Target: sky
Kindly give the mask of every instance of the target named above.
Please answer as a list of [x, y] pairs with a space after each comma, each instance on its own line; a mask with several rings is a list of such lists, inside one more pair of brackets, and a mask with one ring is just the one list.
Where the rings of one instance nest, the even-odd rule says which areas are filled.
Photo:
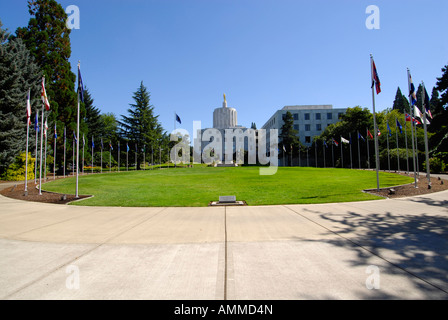
[[[288, 105], [332, 104], [335, 109], [359, 106], [372, 109], [370, 54], [373, 55], [381, 83], [382, 92], [375, 96], [377, 112], [392, 107], [398, 86], [406, 96], [408, 92], [407, 71], [409, 67], [416, 87], [423, 80], [429, 93], [442, 73], [441, 68], [448, 64], [447, 20], [448, 0], [339, 0], [125, 0], [59, 0], [64, 9], [73, 4], [79, 8], [80, 28], [71, 30], [72, 54], [70, 60], [73, 72], [77, 75], [77, 64], [80, 59], [83, 82], [94, 98], [94, 104], [104, 113], [112, 112], [118, 117], [126, 115], [134, 93], [143, 81], [151, 95], [151, 103], [165, 130], [170, 132], [175, 126], [193, 132], [193, 121], [202, 121], [202, 128], [213, 127], [213, 110], [222, 106], [224, 92], [229, 106], [237, 109], [238, 124], [249, 127], [254, 121], [259, 129], [278, 110]], [[6, 29], [13, 33], [19, 27], [27, 26], [30, 18], [25, 0], [1, 0], [0, 5], [0, 19]], [[366, 20], [371, 21], [372, 11], [366, 12], [368, 5], [376, 5], [379, 13], [379, 29], [367, 29]], [[175, 112], [182, 119], [182, 125], [174, 123]]]

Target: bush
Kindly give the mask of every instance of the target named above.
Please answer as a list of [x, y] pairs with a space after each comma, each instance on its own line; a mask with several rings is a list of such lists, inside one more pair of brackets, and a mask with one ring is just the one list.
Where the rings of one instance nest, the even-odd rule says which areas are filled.
[[[444, 172], [446, 168], [446, 163], [445, 165], [444, 161], [438, 158], [434, 157], [429, 159], [430, 165], [430, 172], [433, 173], [439, 173]], [[423, 164], [423, 168], [426, 173], [426, 160]]]
[[[16, 156], [15, 162], [10, 165], [2, 177], [3, 180], [10, 181], [25, 181], [25, 173], [26, 153], [24, 152], [17, 157]], [[36, 177], [34, 175], [35, 163], [35, 158], [32, 157], [30, 152], [28, 155], [28, 180], [32, 180]]]

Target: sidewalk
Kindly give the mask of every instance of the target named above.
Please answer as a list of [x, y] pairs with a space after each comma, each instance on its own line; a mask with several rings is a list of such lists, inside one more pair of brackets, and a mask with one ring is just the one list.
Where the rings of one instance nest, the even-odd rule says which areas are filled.
[[[390, 200], [333, 204], [250, 207], [164, 208], [101, 208], [43, 204], [19, 201], [0, 196], [0, 299], [7, 299], [220, 299], [271, 299], [448, 299], [448, 190], [423, 196]], [[374, 283], [379, 289], [368, 289]]]

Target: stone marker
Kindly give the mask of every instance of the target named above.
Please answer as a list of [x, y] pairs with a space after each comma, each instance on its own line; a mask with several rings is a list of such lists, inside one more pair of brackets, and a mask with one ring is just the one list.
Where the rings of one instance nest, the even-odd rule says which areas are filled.
[[219, 203], [235, 203], [236, 201], [236, 196], [220, 196], [219, 199]]

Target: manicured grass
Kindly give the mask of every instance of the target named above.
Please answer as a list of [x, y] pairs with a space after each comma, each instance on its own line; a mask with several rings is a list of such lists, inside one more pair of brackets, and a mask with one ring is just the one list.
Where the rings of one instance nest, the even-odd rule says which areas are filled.
[[[303, 204], [358, 201], [379, 199], [378, 197], [361, 192], [363, 189], [376, 188], [376, 173], [372, 171], [341, 169], [291, 168], [280, 167], [275, 175], [269, 176], [260, 176], [258, 167], [217, 168], [207, 167], [159, 169], [154, 170], [98, 174], [79, 177], [79, 193], [83, 195], [95, 195], [90, 199], [74, 203], [74, 205], [93, 206], [111, 206], [134, 207], [166, 206], [181, 207], [207, 206], [210, 201], [217, 201], [219, 196], [230, 195], [235, 195], [238, 200], [244, 200], [250, 205]], [[70, 194], [74, 194], [75, 188], [75, 178], [68, 178], [45, 184], [43, 190]], [[380, 179], [381, 187], [393, 186], [412, 182], [412, 179], [398, 175], [380, 172]]]

